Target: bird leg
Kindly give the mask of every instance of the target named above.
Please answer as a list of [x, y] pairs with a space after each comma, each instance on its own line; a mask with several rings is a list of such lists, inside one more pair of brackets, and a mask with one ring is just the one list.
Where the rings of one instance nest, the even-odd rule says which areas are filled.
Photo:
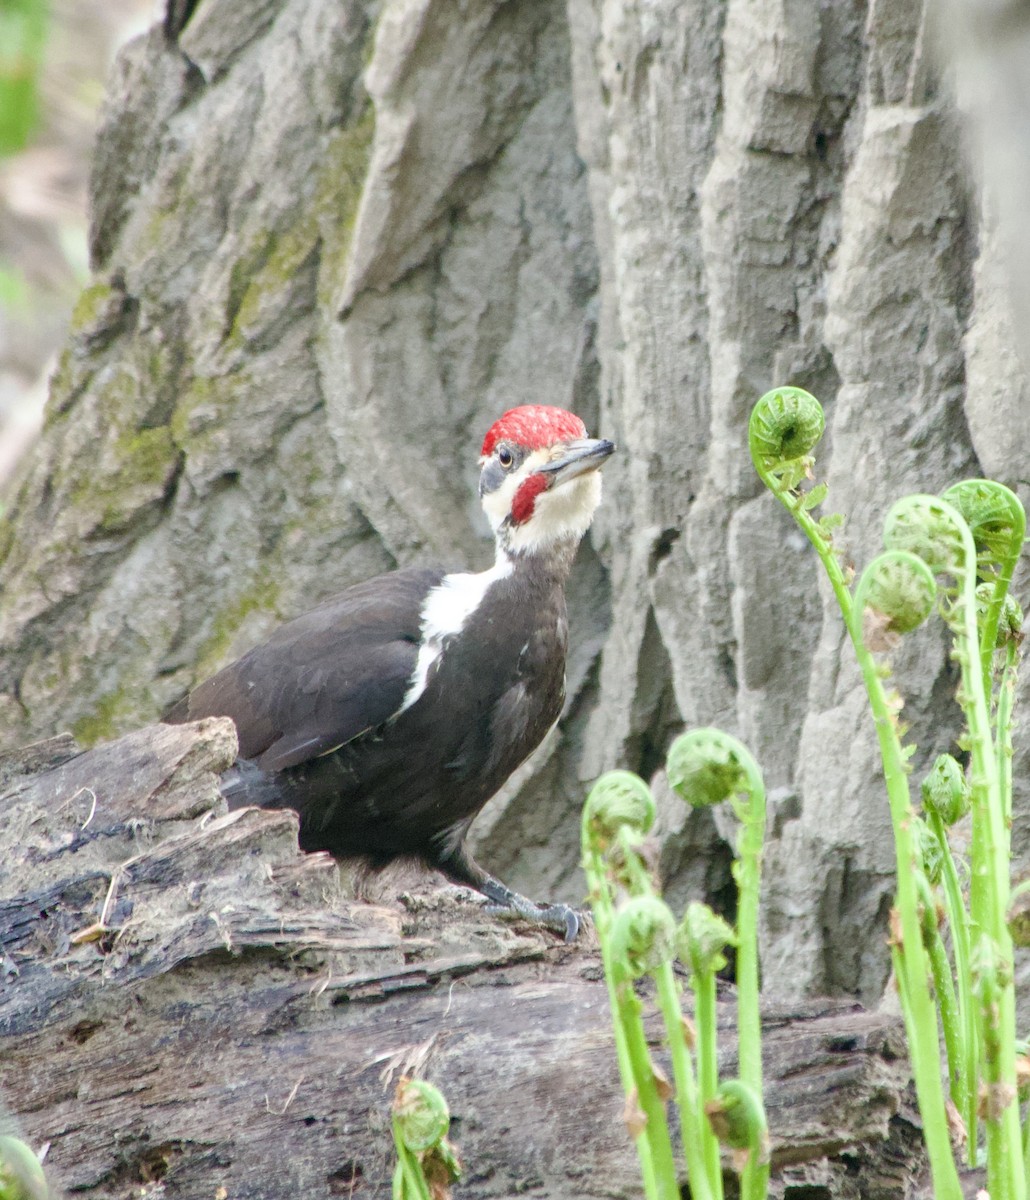
[[456, 882], [470, 886], [491, 901], [490, 909], [514, 912], [540, 925], [563, 935], [565, 942], [570, 943], [576, 939], [581, 925], [581, 916], [574, 908], [563, 904], [539, 905], [511, 889], [476, 864], [462, 837], [453, 849], [441, 848], [432, 860], [447, 876]]

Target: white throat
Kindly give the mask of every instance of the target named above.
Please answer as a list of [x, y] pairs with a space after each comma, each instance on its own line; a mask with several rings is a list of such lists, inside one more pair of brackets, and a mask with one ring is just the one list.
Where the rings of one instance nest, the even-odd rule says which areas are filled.
[[578, 543], [588, 530], [601, 500], [602, 478], [599, 471], [591, 471], [537, 497], [533, 513], [530, 519], [522, 524], [509, 526], [507, 542], [510, 553], [533, 553], [549, 550], [558, 543], [567, 542]]
[[515, 494], [525, 477], [522, 473], [505, 481], [504, 485], [483, 498], [483, 507], [494, 531], [499, 555], [522, 555], [548, 551], [560, 542], [578, 543], [589, 528], [601, 499], [602, 481], [600, 471], [591, 471], [552, 489], [541, 493], [536, 498], [532, 515], [522, 523], [514, 524], [509, 519]]

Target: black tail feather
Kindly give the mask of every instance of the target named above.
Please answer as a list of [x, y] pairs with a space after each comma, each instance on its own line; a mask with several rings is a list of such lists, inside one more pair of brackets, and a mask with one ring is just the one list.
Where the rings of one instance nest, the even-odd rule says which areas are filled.
[[253, 761], [239, 758], [221, 777], [220, 788], [230, 810], [251, 806], [266, 808], [291, 808], [275, 776], [261, 770]]

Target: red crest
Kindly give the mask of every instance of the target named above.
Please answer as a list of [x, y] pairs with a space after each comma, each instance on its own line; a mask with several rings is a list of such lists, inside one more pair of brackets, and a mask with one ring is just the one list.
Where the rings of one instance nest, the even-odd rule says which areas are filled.
[[507, 440], [531, 450], [536, 450], [559, 443], [587, 437], [586, 426], [578, 416], [560, 408], [542, 405], [526, 405], [509, 410], [492, 425], [484, 438], [481, 455], [488, 458], [499, 441]]

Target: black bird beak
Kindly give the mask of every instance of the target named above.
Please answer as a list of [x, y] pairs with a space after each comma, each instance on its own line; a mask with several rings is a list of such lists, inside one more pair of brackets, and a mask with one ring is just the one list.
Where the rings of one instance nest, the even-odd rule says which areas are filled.
[[615, 450], [615, 444], [611, 440], [583, 438], [564, 443], [560, 456], [538, 468], [535, 473], [547, 476], [549, 488], [557, 487], [581, 475], [599, 468]]

